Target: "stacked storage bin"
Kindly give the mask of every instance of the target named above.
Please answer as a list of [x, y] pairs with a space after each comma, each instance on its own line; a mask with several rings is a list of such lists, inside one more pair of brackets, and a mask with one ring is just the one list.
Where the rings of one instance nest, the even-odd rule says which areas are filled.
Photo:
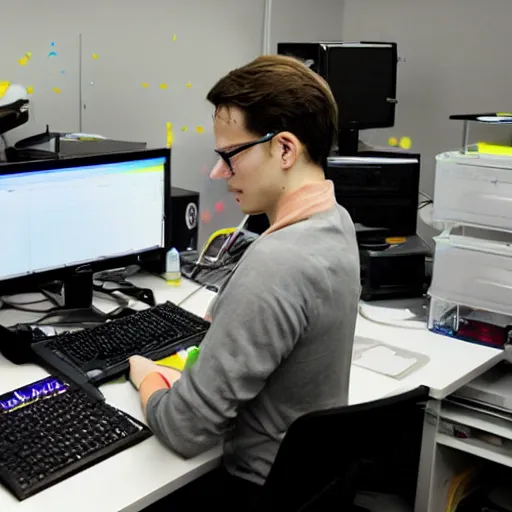
[[508, 155], [507, 151], [490, 148], [483, 152], [467, 146], [468, 121], [501, 123], [512, 122], [512, 114], [502, 115], [488, 115], [451, 116], [464, 121], [463, 150], [444, 153], [437, 156], [433, 208], [433, 219], [445, 225], [443, 233], [435, 239], [436, 243], [432, 282], [429, 292], [431, 299], [429, 318], [429, 330], [464, 340], [504, 349], [512, 339], [512, 155]]

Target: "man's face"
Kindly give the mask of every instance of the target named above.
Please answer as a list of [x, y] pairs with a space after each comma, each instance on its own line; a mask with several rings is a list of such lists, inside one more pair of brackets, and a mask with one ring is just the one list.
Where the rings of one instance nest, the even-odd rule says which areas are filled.
[[[230, 161], [232, 169], [221, 158], [209, 175], [213, 179], [227, 179], [228, 190], [234, 194], [235, 199], [244, 213], [248, 214], [267, 213], [274, 210], [283, 188], [282, 184], [284, 177], [280, 162], [278, 143], [273, 139], [267, 142], [253, 146], [233, 156]], [[235, 107], [222, 107], [217, 110], [214, 122], [214, 129], [216, 149], [221, 150], [233, 150], [243, 144], [257, 140], [260, 137], [246, 130], [243, 111]]]

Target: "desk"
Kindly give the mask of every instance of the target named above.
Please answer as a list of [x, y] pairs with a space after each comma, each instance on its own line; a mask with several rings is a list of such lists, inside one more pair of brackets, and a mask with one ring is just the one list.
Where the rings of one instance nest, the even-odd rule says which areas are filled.
[[393, 346], [427, 355], [430, 359], [429, 363], [401, 381], [352, 366], [350, 386], [350, 403], [357, 403], [382, 397], [383, 395], [424, 385], [430, 388], [430, 397], [441, 400], [503, 360], [504, 354], [501, 350], [473, 344], [447, 337], [424, 330], [393, 327], [375, 323], [359, 316], [356, 328], [356, 337], [373, 339]]
[[[220, 461], [221, 448], [216, 448], [191, 460], [185, 461], [162, 446], [156, 438], [153, 437], [22, 502], [18, 502], [8, 491], [0, 486], [0, 511], [39, 512], [45, 510], [56, 512], [119, 512], [138, 511], [214, 468]], [[430, 387], [434, 398], [442, 398], [498, 362], [503, 357], [499, 351], [446, 338], [428, 332], [381, 325], [359, 317], [355, 335], [382, 341], [388, 344], [426, 354], [431, 358], [428, 365], [400, 381], [353, 366], [350, 384], [350, 403], [358, 403], [375, 399], [423, 384]], [[157, 302], [169, 300], [199, 315], [203, 315], [214, 293], [186, 280], [178, 287], [171, 287], [162, 279], [147, 274], [131, 278], [136, 285], [153, 289]], [[47, 372], [34, 365], [15, 366], [0, 356], [0, 394], [44, 377]], [[142, 420], [138, 396], [129, 383], [111, 383], [100, 388], [107, 402]], [[7, 325], [34, 320], [37, 315], [22, 312], [0, 311], [0, 323]]]

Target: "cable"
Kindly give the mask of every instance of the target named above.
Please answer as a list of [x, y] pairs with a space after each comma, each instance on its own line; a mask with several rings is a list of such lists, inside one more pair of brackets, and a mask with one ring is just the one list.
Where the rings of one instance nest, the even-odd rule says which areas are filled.
[[[415, 319], [407, 320], [387, 321], [378, 319], [368, 315], [364, 308], [364, 304], [360, 304], [358, 310], [359, 308], [359, 314], [365, 319], [373, 323], [393, 327], [397, 327], [405, 329], [426, 330], [426, 323], [419, 320], [413, 320]], [[421, 322], [420, 324], [416, 324], [412, 323], [413, 322]], [[408, 325], [406, 322], [412, 322]]]
[[182, 299], [177, 303], [176, 304], [177, 306], [181, 306], [188, 300], [201, 290], [206, 289], [209, 287], [206, 285], [201, 285]]
[[16, 295], [12, 296], [7, 296], [1, 297], [1, 300], [7, 304], [13, 306], [21, 306], [34, 304], [43, 302], [48, 301], [48, 299], [44, 297], [39, 299], [34, 300], [22, 301], [18, 301], [12, 300], [12, 297], [15, 297]]
[[427, 200], [420, 202], [418, 206], [418, 210], [420, 210], [426, 206], [430, 204], [433, 204], [433, 201], [431, 200]]
[[4, 305], [16, 310], [38, 313], [43, 313], [48, 312], [52, 310], [53, 306], [48, 309], [41, 309], [30, 307], [36, 304], [41, 304], [46, 302], [50, 302], [47, 298], [43, 297], [39, 299], [22, 301], [12, 300], [12, 298], [18, 296], [16, 295], [12, 296], [5, 296], [0, 298], [3, 304]]

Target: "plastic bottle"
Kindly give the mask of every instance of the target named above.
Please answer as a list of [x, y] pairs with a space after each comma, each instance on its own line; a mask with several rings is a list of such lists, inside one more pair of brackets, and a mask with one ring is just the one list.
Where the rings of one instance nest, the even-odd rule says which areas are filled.
[[180, 258], [179, 253], [176, 248], [172, 247], [167, 253], [166, 258], [166, 267], [165, 278], [168, 284], [175, 286], [179, 286], [181, 283], [181, 279]]

